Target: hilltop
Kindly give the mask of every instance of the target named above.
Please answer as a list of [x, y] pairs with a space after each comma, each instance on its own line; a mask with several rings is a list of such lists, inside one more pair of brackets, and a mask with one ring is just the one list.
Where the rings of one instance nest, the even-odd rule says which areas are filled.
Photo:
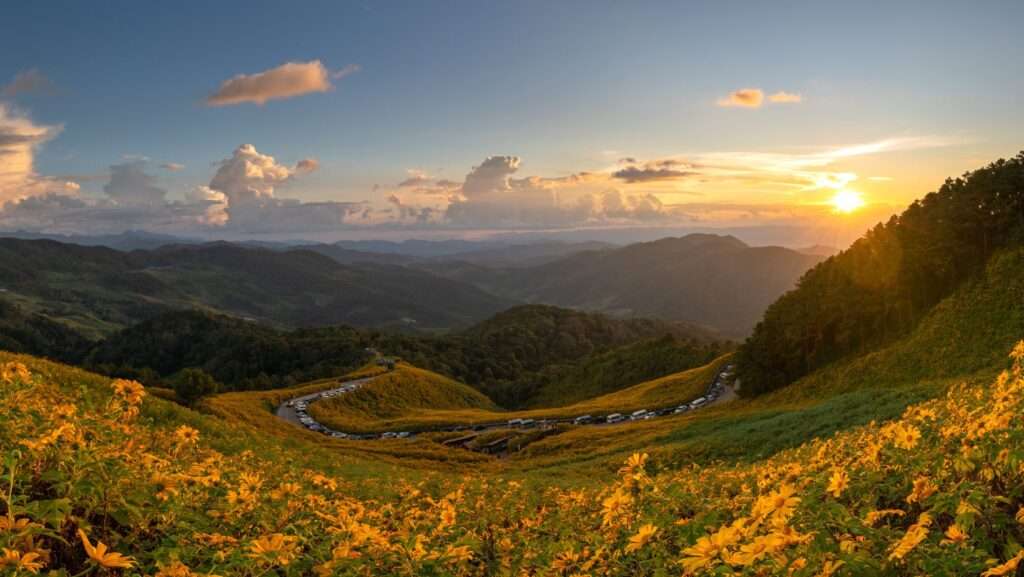
[[373, 264], [343, 265], [323, 255], [303, 250], [270, 250], [223, 243], [165, 246], [152, 250], [119, 251], [102, 247], [88, 247], [43, 240], [25, 240], [0, 238], [0, 281], [4, 287], [3, 298], [22, 307], [28, 313], [45, 314], [94, 339], [170, 310], [202, 308], [288, 327], [320, 326], [335, 324], [430, 328], [467, 326], [510, 306], [514, 302], [495, 297], [472, 286], [408, 268]]
[[768, 305], [793, 286], [804, 272], [824, 258], [818, 254], [806, 254], [780, 247], [750, 247], [734, 237], [708, 234], [692, 234], [687, 236], [634, 244], [620, 248], [607, 248], [582, 252], [540, 265], [510, 269], [492, 268], [476, 263], [430, 267], [433, 272], [474, 284], [491, 293], [527, 302], [543, 303], [619, 315], [678, 320], [709, 327], [730, 336], [746, 336]]

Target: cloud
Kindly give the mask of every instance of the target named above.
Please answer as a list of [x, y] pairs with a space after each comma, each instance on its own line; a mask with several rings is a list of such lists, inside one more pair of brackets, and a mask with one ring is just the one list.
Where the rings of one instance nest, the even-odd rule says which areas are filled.
[[249, 75], [239, 74], [223, 82], [219, 88], [207, 98], [206, 103], [210, 106], [222, 106], [239, 104], [249, 102], [262, 105], [271, 100], [287, 99], [307, 94], [327, 92], [333, 89], [331, 79], [340, 79], [359, 70], [358, 66], [352, 65], [332, 74], [318, 59], [308, 62], [290, 62], [269, 70]]
[[764, 100], [764, 94], [761, 89], [753, 88], [744, 88], [735, 91], [717, 101], [718, 106], [725, 107], [734, 107], [759, 108], [762, 104]]
[[514, 177], [522, 162], [517, 156], [490, 156], [470, 171], [460, 189], [452, 196], [445, 212], [444, 224], [458, 228], [538, 229], [573, 227], [605, 223], [636, 222], [650, 222], [662, 219], [666, 216], [662, 202], [651, 193], [627, 194], [610, 187], [609, 175], [583, 172], [556, 178], [533, 176], [518, 179]]
[[0, 202], [42, 194], [52, 191], [62, 191], [77, 190], [78, 184], [71, 182], [66, 182], [38, 175], [34, 168], [35, 153], [40, 146], [57, 136], [63, 130], [61, 125], [40, 125], [35, 123], [27, 116], [19, 113], [7, 104], [0, 102]]
[[684, 163], [672, 159], [668, 159], [641, 164], [636, 163], [635, 158], [622, 159], [631, 164], [612, 173], [613, 177], [629, 183], [638, 183], [680, 179], [699, 174]]
[[120, 205], [159, 205], [164, 203], [167, 191], [155, 185], [156, 178], [145, 172], [147, 162], [143, 160], [132, 160], [127, 162], [110, 166], [110, 181], [102, 188], [108, 197]]
[[11, 98], [24, 93], [51, 93], [55, 90], [52, 82], [35, 68], [19, 72], [10, 83], [0, 88], [0, 96]]
[[313, 202], [305, 203], [295, 199], [284, 199], [275, 197], [276, 188], [290, 182], [296, 178], [317, 168], [320, 163], [311, 159], [304, 159], [292, 166], [278, 163], [274, 157], [260, 153], [252, 144], [243, 144], [234, 151], [231, 157], [220, 162], [217, 171], [209, 183], [208, 189], [223, 194], [223, 210], [227, 217], [223, 225], [228, 228], [250, 233], [264, 233], [327, 230], [341, 228], [352, 216], [361, 212], [365, 205], [361, 202]]
[[428, 185], [432, 182], [431, 176], [424, 171], [417, 169], [407, 169], [408, 178], [400, 182], [397, 186], [401, 188], [410, 187], [422, 187]]
[[177, 172], [182, 170], [186, 167], [182, 164], [178, 163], [168, 162], [169, 163], [164, 163], [160, 165], [160, 167], [171, 172]]
[[770, 95], [768, 98], [771, 103], [798, 103], [802, 102], [802, 97], [800, 94], [790, 93], [784, 91], [780, 91]]

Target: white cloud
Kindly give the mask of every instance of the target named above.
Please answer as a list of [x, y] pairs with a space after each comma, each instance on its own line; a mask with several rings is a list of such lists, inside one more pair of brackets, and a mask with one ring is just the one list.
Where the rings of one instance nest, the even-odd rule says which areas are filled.
[[164, 163], [160, 165], [160, 167], [171, 172], [178, 172], [184, 169], [185, 167], [183, 164], [171, 162], [167, 162], [169, 163]]
[[252, 144], [243, 144], [236, 149], [231, 157], [220, 162], [216, 173], [208, 185], [209, 189], [223, 194], [225, 201], [226, 227], [251, 233], [295, 232], [336, 229], [342, 227], [354, 216], [362, 212], [364, 202], [311, 202], [305, 203], [295, 199], [284, 199], [275, 197], [275, 189], [302, 175], [317, 169], [320, 163], [311, 159], [304, 159], [292, 166], [279, 164], [274, 157], [260, 153]]
[[306, 62], [290, 62], [265, 71], [249, 75], [239, 74], [223, 82], [219, 88], [207, 98], [206, 103], [211, 106], [222, 106], [249, 103], [262, 105], [271, 100], [287, 99], [307, 94], [327, 92], [333, 88], [331, 79], [339, 79], [354, 73], [361, 69], [356, 65], [351, 65], [339, 71], [332, 73], [318, 60]]
[[40, 176], [36, 172], [34, 166], [35, 153], [40, 146], [58, 135], [63, 127], [59, 125], [46, 126], [34, 123], [28, 116], [19, 113], [7, 104], [0, 102], [0, 202], [36, 195], [44, 194], [51, 191], [66, 192], [77, 190], [78, 184]]

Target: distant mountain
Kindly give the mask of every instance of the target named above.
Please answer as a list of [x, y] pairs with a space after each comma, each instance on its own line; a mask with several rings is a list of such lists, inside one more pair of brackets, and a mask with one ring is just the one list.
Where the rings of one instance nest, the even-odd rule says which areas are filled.
[[820, 245], [815, 245], [793, 249], [803, 254], [813, 255], [826, 257], [835, 255], [841, 251], [833, 246]]
[[468, 252], [484, 248], [498, 246], [496, 243], [455, 239], [433, 241], [429, 240], [410, 239], [401, 241], [365, 240], [346, 240], [338, 241], [332, 244], [339, 247], [362, 252], [396, 254], [424, 258], [438, 257]]
[[56, 234], [38, 233], [22, 231], [0, 233], [0, 236], [29, 240], [48, 240], [85, 246], [101, 246], [123, 251], [153, 249], [170, 244], [176, 244], [201, 243], [201, 240], [144, 231], [126, 231], [121, 233], [104, 235]]
[[401, 266], [420, 262], [421, 258], [398, 253], [361, 251], [343, 247], [336, 244], [309, 244], [291, 248], [290, 250], [308, 250], [328, 257], [341, 264], [353, 264], [368, 263]]
[[768, 305], [784, 292], [794, 287], [798, 277], [823, 258], [780, 247], [751, 247], [734, 237], [705, 234], [694, 234], [679, 238], [670, 238], [618, 248], [583, 252], [534, 267], [495, 269], [469, 263], [432, 267], [433, 272], [475, 284], [483, 289], [508, 298], [622, 315], [685, 321], [714, 328], [730, 336], [743, 336], [749, 333]]
[[43, 240], [0, 239], [0, 296], [21, 306], [29, 313], [40, 313], [63, 321], [94, 338], [168, 310], [187, 308], [205, 308], [285, 326], [317, 326], [340, 324], [405, 327], [431, 329], [465, 326], [510, 306], [513, 301], [492, 296], [475, 287], [414, 269], [373, 264], [343, 265], [327, 257], [308, 250], [273, 251], [223, 243], [165, 246], [155, 250], [138, 250], [126, 253], [100, 247], [88, 247]]
[[515, 244], [490, 248], [481, 248], [472, 251], [437, 257], [433, 259], [436, 264], [432, 267], [446, 266], [452, 261], [491, 267], [504, 267], [515, 268], [540, 265], [582, 252], [611, 249], [617, 245], [597, 241], [575, 242], [553, 241], [539, 241], [525, 244]]

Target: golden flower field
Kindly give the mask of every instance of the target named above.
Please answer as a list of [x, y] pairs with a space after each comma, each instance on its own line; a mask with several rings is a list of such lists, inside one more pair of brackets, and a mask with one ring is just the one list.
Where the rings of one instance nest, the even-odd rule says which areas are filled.
[[909, 406], [899, 418], [855, 427], [778, 453], [767, 459], [669, 467], [641, 450], [629, 456], [612, 476], [573, 483], [550, 483], [544, 474], [476, 474], [462, 470], [400, 468], [359, 454], [336, 455], [284, 437], [234, 430], [218, 418], [200, 415], [148, 395], [137, 382], [108, 379], [28, 357], [3, 354], [0, 381], [2, 470], [0, 474], [0, 566], [5, 574], [106, 575], [544, 575], [790, 575], [794, 576], [891, 575], [1015, 575], [1024, 555], [1024, 422], [1024, 341], [1011, 352], [1011, 367], [988, 384], [953, 386], [937, 398]]

